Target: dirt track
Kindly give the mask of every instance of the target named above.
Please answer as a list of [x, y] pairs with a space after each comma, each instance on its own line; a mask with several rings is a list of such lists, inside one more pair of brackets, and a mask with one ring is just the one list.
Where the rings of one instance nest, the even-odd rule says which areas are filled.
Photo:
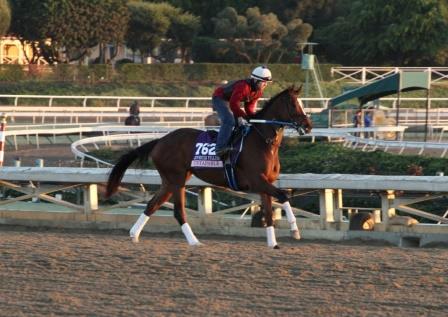
[[182, 316], [424, 316], [446, 316], [448, 311], [448, 248], [404, 249], [390, 246], [315, 242], [295, 242], [288, 240], [280, 240], [282, 248], [278, 250], [268, 250], [264, 240], [224, 237], [200, 237], [206, 246], [195, 249], [188, 247], [182, 236], [152, 235], [145, 233], [137, 246], [129, 242], [125, 232], [92, 233], [87, 232], [31, 230], [22, 228], [0, 227], [0, 316], [7, 316]]

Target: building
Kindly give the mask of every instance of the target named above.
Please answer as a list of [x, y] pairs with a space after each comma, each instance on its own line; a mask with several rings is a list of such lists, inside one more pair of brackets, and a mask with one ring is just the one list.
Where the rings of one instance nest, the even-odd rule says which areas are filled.
[[[23, 45], [17, 38], [10, 36], [0, 37], [0, 64], [12, 64], [27, 65], [28, 61], [25, 55], [32, 56], [32, 49], [30, 45], [25, 45], [25, 50], [23, 49]], [[120, 45], [116, 47], [113, 45], [107, 45], [105, 51], [105, 60], [114, 64], [117, 60], [126, 59], [132, 60], [136, 63], [141, 63], [141, 57], [139, 53], [131, 50], [124, 45]], [[100, 53], [98, 45], [90, 49], [90, 54], [83, 59], [73, 63], [78, 63], [89, 64], [96, 60]], [[40, 58], [37, 64], [42, 65], [49, 64], [42, 58]], [[145, 63], [153, 63], [152, 59], [150, 57], [145, 60]], [[115, 50], [117, 50], [116, 54], [114, 57]]]
[[[22, 44], [17, 38], [9, 36], [4, 37], [0, 38], [0, 64], [17, 64], [24, 65], [28, 64], [28, 62], [25, 53], [29, 56], [33, 55], [32, 54], [32, 49], [30, 45], [25, 45], [25, 50]], [[40, 58], [37, 64], [43, 65], [48, 63], [44, 59]]]

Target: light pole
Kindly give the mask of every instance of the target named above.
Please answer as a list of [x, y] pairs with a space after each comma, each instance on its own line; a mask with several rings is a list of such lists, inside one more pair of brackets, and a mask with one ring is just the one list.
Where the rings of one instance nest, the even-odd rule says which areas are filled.
[[[310, 85], [310, 74], [313, 78], [319, 95], [323, 100], [323, 95], [322, 90], [320, 84], [320, 80], [318, 75], [316, 71], [317, 61], [316, 57], [313, 53], [313, 47], [319, 44], [318, 43], [308, 42], [298, 43], [301, 53], [301, 69], [305, 71], [305, 89], [304, 96], [305, 98], [309, 97]], [[305, 99], [304, 105], [307, 107], [308, 103]], [[322, 106], [325, 107], [325, 103], [322, 99]]]

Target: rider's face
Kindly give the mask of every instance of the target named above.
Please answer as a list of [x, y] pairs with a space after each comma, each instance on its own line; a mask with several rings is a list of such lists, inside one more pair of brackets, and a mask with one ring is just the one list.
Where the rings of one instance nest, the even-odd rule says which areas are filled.
[[262, 90], [265, 89], [268, 83], [264, 81], [258, 81], [257, 83], [257, 87]]

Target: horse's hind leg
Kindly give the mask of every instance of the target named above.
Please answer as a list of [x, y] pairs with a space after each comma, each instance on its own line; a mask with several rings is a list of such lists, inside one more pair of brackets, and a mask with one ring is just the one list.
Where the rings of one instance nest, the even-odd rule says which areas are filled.
[[186, 220], [185, 203], [185, 186], [177, 186], [173, 190], [174, 215], [174, 217], [178, 222], [186, 238], [189, 245], [194, 246], [202, 245], [201, 244], [194, 234], [191, 228]]
[[167, 186], [162, 185], [160, 189], [153, 197], [148, 203], [144, 211], [140, 216], [131, 229], [129, 233], [131, 238], [134, 243], [137, 243], [139, 240], [140, 233], [152, 214], [164, 203], [171, 197], [172, 193], [169, 191]]
[[269, 247], [277, 249], [280, 247], [278, 247], [275, 235], [275, 230], [273, 224], [272, 204], [272, 200], [271, 196], [267, 194], [261, 193], [260, 195], [263, 208], [265, 217], [267, 234], [267, 241], [268, 247]]

